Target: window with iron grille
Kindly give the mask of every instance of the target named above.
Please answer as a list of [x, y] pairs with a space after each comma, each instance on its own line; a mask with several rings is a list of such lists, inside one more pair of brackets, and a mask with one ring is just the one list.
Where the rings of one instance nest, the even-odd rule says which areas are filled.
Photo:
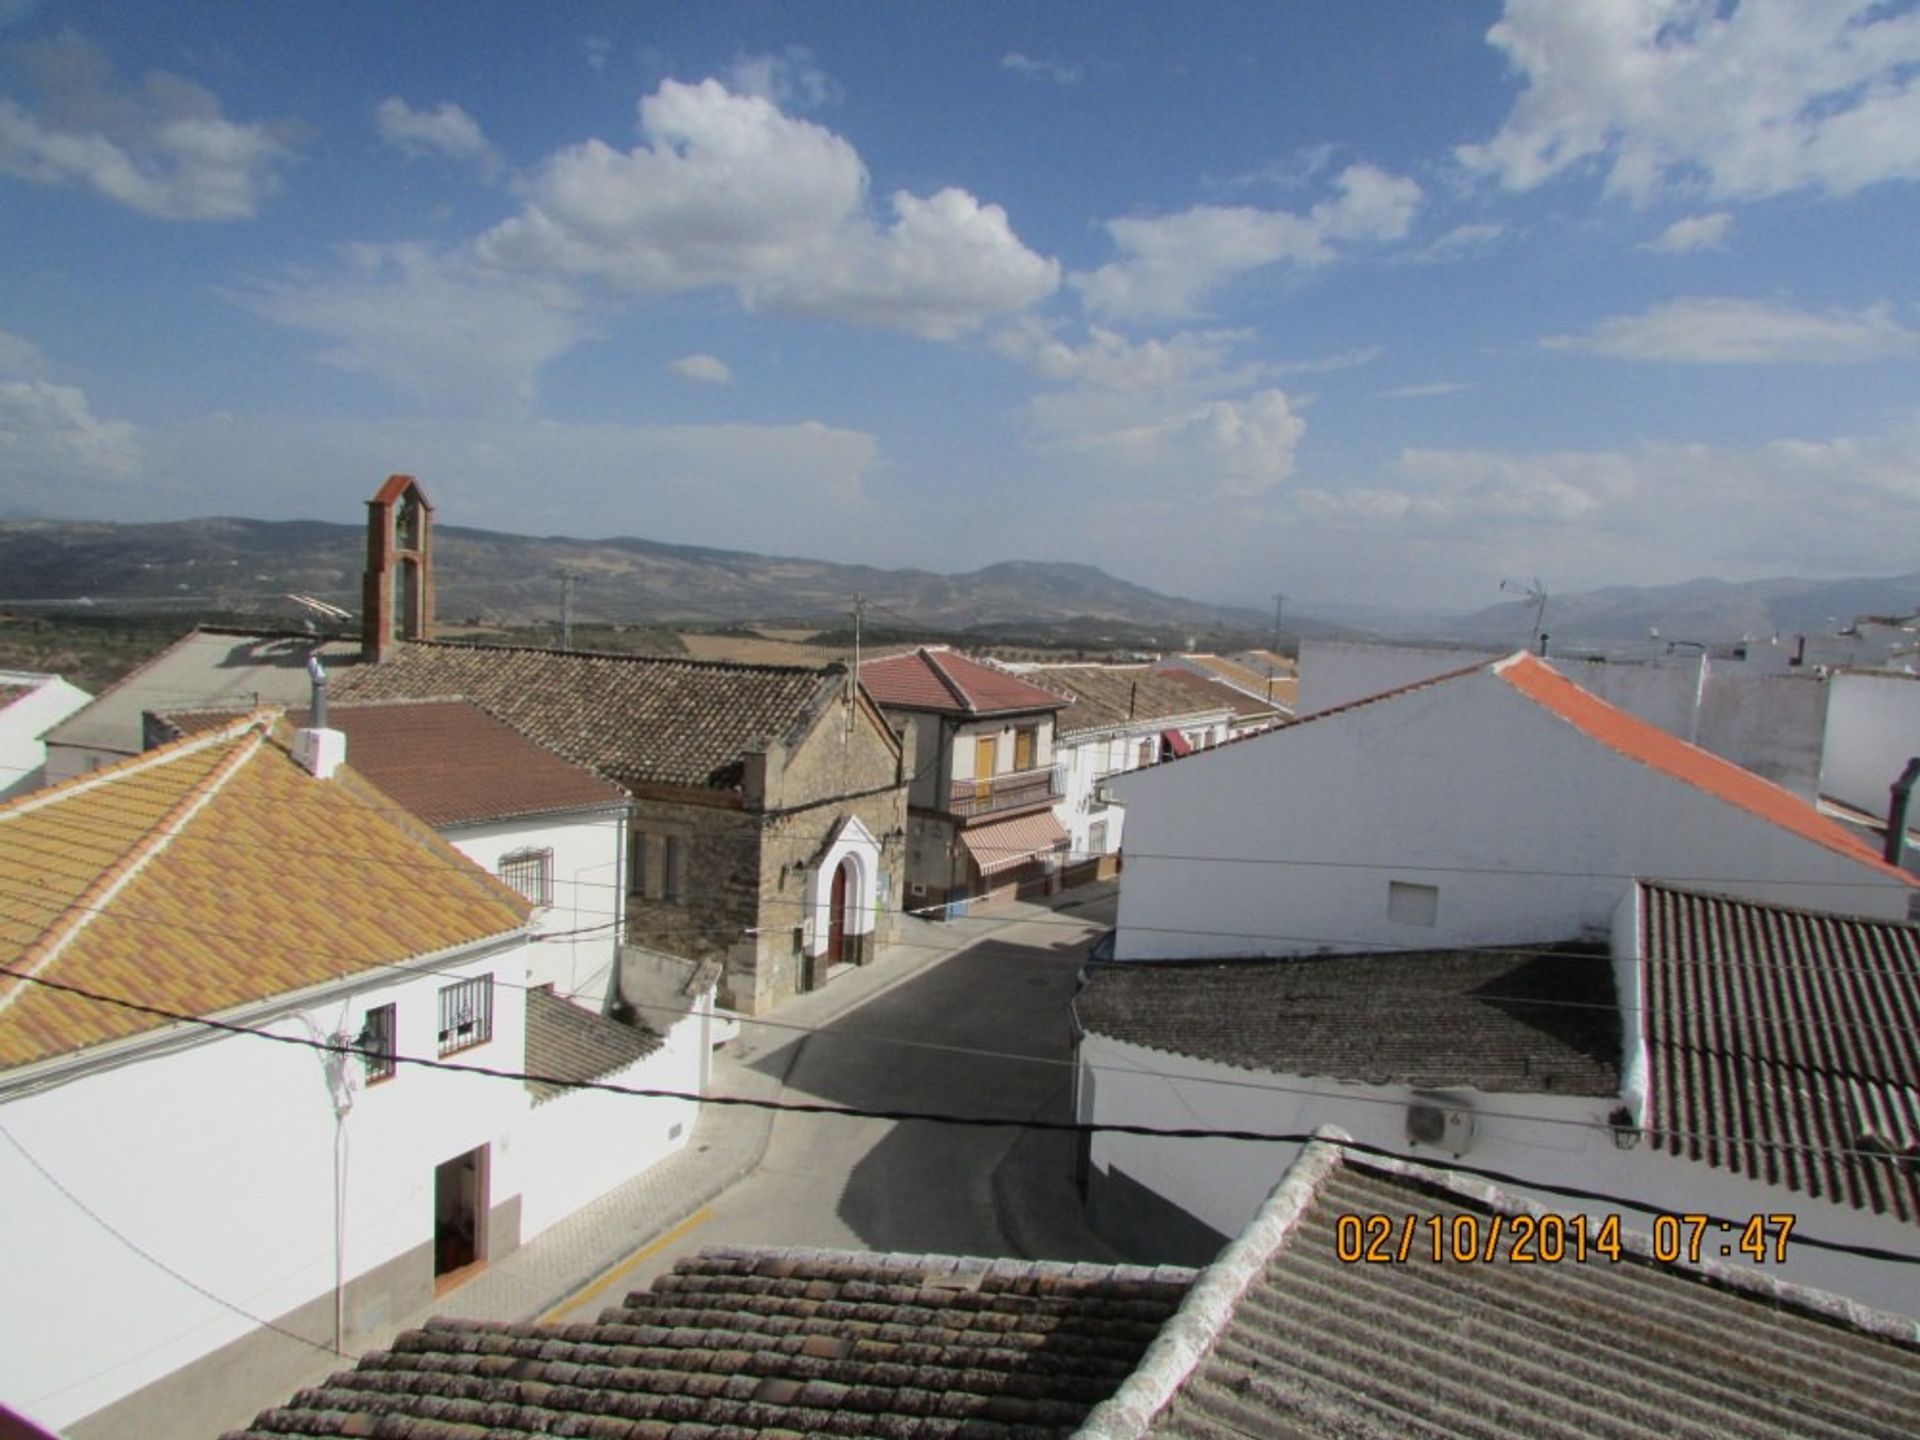
[[373, 1084], [392, 1078], [398, 1068], [395, 1060], [396, 1006], [389, 1004], [369, 1009], [366, 1013], [359, 1041], [366, 1083]]
[[491, 1038], [493, 1001], [493, 976], [485, 975], [442, 988], [439, 998], [438, 1054], [442, 1056], [484, 1043]]
[[500, 879], [534, 904], [544, 906], [552, 903], [553, 852], [551, 848], [521, 850], [509, 853], [500, 859], [498, 871]]

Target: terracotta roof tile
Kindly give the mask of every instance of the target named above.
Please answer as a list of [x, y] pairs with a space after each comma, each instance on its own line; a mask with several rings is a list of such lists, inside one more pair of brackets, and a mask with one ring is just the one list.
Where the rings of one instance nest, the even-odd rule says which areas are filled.
[[1732, 900], [1643, 882], [1640, 893], [1645, 961], [1644, 1035], [1648, 1062], [1647, 1131], [1672, 1154], [1866, 1211], [1920, 1222], [1920, 931], [1919, 927]]
[[746, 752], [759, 740], [793, 740], [838, 692], [841, 670], [694, 662], [675, 658], [425, 642], [402, 642], [384, 662], [350, 668], [336, 683], [335, 696], [344, 702], [466, 698], [554, 751], [626, 787], [652, 783], [728, 790], [742, 785]]
[[861, 666], [861, 683], [874, 700], [882, 706], [960, 715], [996, 714], [1066, 708], [1071, 698], [944, 647], [923, 647], [913, 652], [866, 662]]
[[[1366, 1162], [1312, 1145], [1239, 1242], [1198, 1278], [1189, 1301], [1125, 1391], [1090, 1417], [1083, 1440], [1249, 1440], [1353, 1440], [1357, 1437], [1471, 1435], [1486, 1440], [1635, 1440], [1646, 1435], [1836, 1439], [1910, 1434], [1920, 1406], [1920, 1351], [1911, 1328], [1877, 1327], [1831, 1298], [1782, 1286], [1729, 1267], [1719, 1276], [1649, 1258], [1645, 1239], [1625, 1232], [1619, 1260], [1598, 1254], [1551, 1263], [1510, 1263], [1504, 1241], [1491, 1262], [1433, 1262], [1426, 1252], [1432, 1233], [1452, 1238], [1456, 1221], [1484, 1241], [1498, 1216], [1510, 1236], [1513, 1217], [1538, 1211], [1484, 1186], [1472, 1191], [1442, 1170]], [[1414, 1238], [1408, 1263], [1343, 1263], [1342, 1217], [1384, 1215], [1409, 1226]]]
[[339, 1435], [357, 1421], [371, 1433], [420, 1435], [423, 1418], [500, 1437], [543, 1434], [693, 1437], [839, 1435], [931, 1440], [1030, 1440], [1071, 1434], [1089, 1410], [1124, 1380], [1186, 1291], [1191, 1271], [812, 1251], [712, 1250], [677, 1264], [673, 1272], [588, 1325], [489, 1324], [436, 1320], [258, 1418], [244, 1437]]
[[1613, 1095], [1618, 1091], [1619, 1024], [1609, 959], [1589, 951], [1564, 947], [1527, 952], [1437, 951], [1234, 961], [1125, 961], [1093, 967], [1073, 1006], [1085, 1029], [1123, 1042], [1250, 1069], [1372, 1083], [1431, 1086], [1468, 1085], [1487, 1091]]
[[1491, 671], [1513, 689], [1607, 747], [1813, 842], [1920, 887], [1920, 879], [1885, 864], [1878, 851], [1789, 791], [1737, 765], [1690, 744], [1594, 696], [1539, 659], [1524, 652], [1492, 664]]
[[1291, 698], [1280, 688], [1285, 682], [1276, 681], [1275, 703], [1271, 704], [1223, 682], [1182, 669], [1164, 669], [1158, 672], [1163, 680], [1190, 694], [1192, 708], [1201, 709], [1223, 706], [1230, 709], [1237, 721], [1279, 716], [1281, 704], [1291, 705]]
[[[407, 809], [435, 827], [543, 815], [623, 804], [627, 793], [588, 767], [567, 759], [465, 700], [329, 705], [328, 723], [347, 737], [347, 753], [355, 770]], [[160, 717], [178, 733], [194, 733], [223, 724], [232, 717], [205, 711]], [[309, 714], [304, 707], [286, 712], [290, 725], [305, 726]]]
[[[202, 1016], [517, 931], [525, 922], [526, 903], [344, 767], [331, 781], [318, 781], [291, 758], [286, 730], [268, 733], [267, 717], [252, 717], [0, 806], [0, 964], [180, 1012]], [[162, 1020], [0, 977], [0, 1065], [26, 1064], [159, 1027]]]
[[[635, 1061], [662, 1048], [663, 1037], [644, 1025], [626, 1024], [585, 1009], [540, 988], [527, 991], [525, 1071], [557, 1081], [592, 1081], [624, 1069]], [[528, 1086], [536, 1104], [568, 1092], [566, 1085], [529, 1081]]]
[[[1073, 697], [1073, 703], [1056, 718], [1056, 733], [1067, 736], [1135, 723], [1162, 723], [1232, 710], [1227, 693], [1244, 702], [1247, 698], [1223, 686], [1215, 688], [1212, 697], [1148, 666], [1065, 665], [1039, 667], [1023, 672], [1035, 680]], [[1188, 676], [1201, 684], [1200, 677]]]

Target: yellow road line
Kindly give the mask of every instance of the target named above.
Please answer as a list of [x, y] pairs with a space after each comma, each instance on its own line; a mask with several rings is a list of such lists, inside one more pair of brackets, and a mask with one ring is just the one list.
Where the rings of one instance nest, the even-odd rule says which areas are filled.
[[711, 1208], [703, 1208], [677, 1226], [618, 1265], [584, 1288], [570, 1295], [539, 1318], [541, 1323], [551, 1323], [564, 1313], [585, 1304], [616, 1283], [634, 1268], [712, 1217]]

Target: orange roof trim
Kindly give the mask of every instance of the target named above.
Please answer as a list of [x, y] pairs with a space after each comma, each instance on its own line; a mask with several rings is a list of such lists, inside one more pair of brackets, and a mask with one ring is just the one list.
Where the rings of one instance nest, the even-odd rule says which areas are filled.
[[1744, 768], [1678, 738], [1596, 697], [1529, 652], [1521, 652], [1490, 665], [1491, 672], [1518, 692], [1612, 750], [1662, 772], [1816, 844], [1920, 888], [1920, 879], [1886, 863], [1879, 852], [1790, 792]]

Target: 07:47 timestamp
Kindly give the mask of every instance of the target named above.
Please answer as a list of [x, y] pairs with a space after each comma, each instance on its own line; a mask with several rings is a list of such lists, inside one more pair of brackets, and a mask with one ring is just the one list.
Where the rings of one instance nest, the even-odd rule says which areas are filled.
[[1650, 1252], [1657, 1261], [1699, 1263], [1704, 1253], [1711, 1258], [1717, 1245], [1718, 1258], [1729, 1259], [1743, 1255], [1756, 1263], [1785, 1262], [1788, 1240], [1797, 1218], [1793, 1213], [1753, 1213], [1742, 1223], [1696, 1213], [1660, 1213], [1653, 1218]]

